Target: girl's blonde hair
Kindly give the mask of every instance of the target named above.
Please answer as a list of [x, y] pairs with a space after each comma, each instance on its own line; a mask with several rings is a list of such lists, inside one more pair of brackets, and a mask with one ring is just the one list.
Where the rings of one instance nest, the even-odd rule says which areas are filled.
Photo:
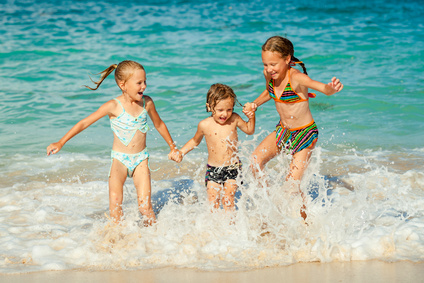
[[299, 64], [302, 68], [304, 73], [307, 74], [306, 68], [304, 64], [300, 60], [295, 57], [294, 56], [294, 48], [292, 42], [286, 38], [279, 36], [274, 36], [267, 39], [267, 41], [263, 44], [262, 49], [262, 51], [279, 52], [283, 58], [288, 56], [289, 55], [291, 56], [291, 60], [295, 63]]
[[232, 89], [232, 88], [226, 85], [218, 83], [215, 84], [211, 85], [210, 89], [208, 91], [206, 101], [206, 111], [209, 112], [213, 112], [217, 104], [220, 100], [223, 100], [228, 98], [232, 98], [233, 100], [233, 107], [237, 101], [238, 103], [236, 95]]
[[90, 76], [91, 81], [96, 85], [95, 89], [88, 86], [84, 86], [92, 90], [94, 90], [98, 89], [101, 84], [104, 80], [110, 74], [115, 70], [115, 80], [118, 85], [121, 82], [126, 82], [133, 74], [135, 70], [145, 70], [143, 66], [137, 62], [129, 60], [124, 60], [126, 61], [123, 61], [118, 64], [114, 64], [109, 67], [103, 71], [99, 73], [101, 76], [99, 81], [93, 81]]

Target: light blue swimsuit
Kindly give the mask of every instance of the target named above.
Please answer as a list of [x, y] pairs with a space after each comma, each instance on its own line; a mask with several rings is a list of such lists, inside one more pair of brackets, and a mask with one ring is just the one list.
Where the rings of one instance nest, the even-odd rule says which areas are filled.
[[[111, 127], [112, 130], [122, 143], [126, 146], [130, 143], [137, 131], [141, 131], [142, 133], [146, 133], [149, 129], [147, 122], [147, 112], [145, 108], [145, 101], [143, 96], [143, 110], [138, 117], [134, 117], [127, 113], [119, 100], [115, 99], [121, 106], [123, 111], [119, 116], [113, 119], [110, 119]], [[145, 150], [135, 154], [130, 154], [118, 152], [111, 150], [111, 156], [112, 162], [114, 158], [118, 160], [127, 167], [127, 173], [128, 177], [132, 177], [135, 169], [141, 162], [150, 157], [147, 148], [143, 149]]]

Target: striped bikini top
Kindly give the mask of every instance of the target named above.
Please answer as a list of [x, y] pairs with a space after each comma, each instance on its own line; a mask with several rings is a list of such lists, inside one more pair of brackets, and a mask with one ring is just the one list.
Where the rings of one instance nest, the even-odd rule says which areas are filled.
[[122, 143], [126, 146], [130, 143], [137, 131], [138, 130], [145, 133], [150, 129], [147, 123], [147, 112], [144, 106], [145, 101], [143, 96], [143, 104], [144, 110], [137, 116], [139, 117], [134, 117], [126, 112], [123, 106], [119, 100], [115, 98], [115, 99], [121, 106], [123, 111], [119, 116], [110, 120], [111, 128], [112, 130]]
[[[309, 99], [303, 99], [293, 90], [291, 86], [290, 75], [290, 69], [289, 69], [287, 74], [289, 79], [287, 84], [282, 94], [279, 99], [276, 96], [274, 90], [274, 80], [272, 79], [269, 81], [268, 86], [269, 96], [274, 99], [274, 101], [281, 103], [296, 103], [306, 101]], [[308, 97], [314, 98], [317, 95], [314, 93], [308, 93]]]

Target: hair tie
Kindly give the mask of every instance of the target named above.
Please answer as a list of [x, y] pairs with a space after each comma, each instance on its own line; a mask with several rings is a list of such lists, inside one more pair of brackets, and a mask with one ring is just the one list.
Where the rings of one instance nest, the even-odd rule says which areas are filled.
[[290, 66], [295, 66], [297, 64], [303, 63], [303, 61], [291, 61], [290, 64]]

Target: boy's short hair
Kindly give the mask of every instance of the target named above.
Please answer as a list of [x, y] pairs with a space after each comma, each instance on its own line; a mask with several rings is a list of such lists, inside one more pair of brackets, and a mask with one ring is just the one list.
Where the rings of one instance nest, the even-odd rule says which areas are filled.
[[228, 86], [223, 84], [217, 83], [212, 85], [208, 91], [206, 101], [206, 111], [208, 112], [212, 112], [219, 101], [224, 99], [231, 98], [233, 99], [233, 106], [234, 106], [237, 99], [235, 94], [231, 87]]

